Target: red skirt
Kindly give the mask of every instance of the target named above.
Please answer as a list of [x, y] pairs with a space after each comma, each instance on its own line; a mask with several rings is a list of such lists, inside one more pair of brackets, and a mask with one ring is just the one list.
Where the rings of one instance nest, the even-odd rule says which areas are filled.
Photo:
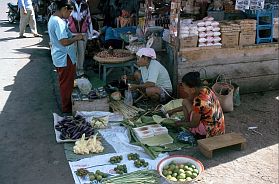
[[71, 113], [72, 111], [72, 106], [71, 97], [74, 85], [75, 76], [76, 70], [76, 65], [72, 63], [72, 62], [69, 56], [67, 56], [67, 66], [65, 67], [57, 67], [56, 69], [58, 74], [59, 80], [60, 91], [62, 108], [62, 112], [65, 113]]

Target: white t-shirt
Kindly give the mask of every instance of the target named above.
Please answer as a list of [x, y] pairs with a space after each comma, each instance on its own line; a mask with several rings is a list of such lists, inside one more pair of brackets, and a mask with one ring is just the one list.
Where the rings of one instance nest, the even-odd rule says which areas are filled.
[[151, 60], [148, 68], [144, 66], [139, 68], [141, 72], [143, 82], [151, 82], [155, 83], [155, 86], [164, 88], [166, 90], [172, 92], [172, 86], [170, 78], [168, 72], [165, 67], [156, 60]]

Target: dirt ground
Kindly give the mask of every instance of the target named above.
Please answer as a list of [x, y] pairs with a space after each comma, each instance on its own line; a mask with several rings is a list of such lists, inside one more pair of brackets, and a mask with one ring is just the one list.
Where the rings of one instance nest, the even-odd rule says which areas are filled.
[[[242, 133], [247, 140], [247, 148], [241, 151], [231, 148], [220, 149], [213, 152], [213, 159], [208, 159], [201, 154], [197, 148], [180, 152], [181, 153], [192, 156], [198, 159], [204, 164], [205, 170], [201, 176], [196, 182], [202, 184], [232, 184], [236, 183], [253, 184], [272, 184], [278, 184], [278, 109], [279, 101], [274, 98], [279, 95], [279, 91], [273, 91], [269, 92], [245, 95], [241, 95], [241, 105], [232, 112], [225, 114], [226, 126], [226, 133], [233, 132]], [[260, 132], [258, 133], [252, 132], [248, 127], [257, 127], [256, 131]]]

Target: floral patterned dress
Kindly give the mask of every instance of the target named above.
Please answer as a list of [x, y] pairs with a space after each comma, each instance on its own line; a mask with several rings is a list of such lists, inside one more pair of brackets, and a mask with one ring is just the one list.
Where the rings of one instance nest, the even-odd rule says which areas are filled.
[[201, 135], [206, 135], [206, 137], [211, 137], [225, 133], [225, 126], [224, 115], [220, 104], [219, 101], [216, 96], [212, 90], [206, 87], [203, 87], [199, 92], [198, 96], [194, 98], [193, 105], [193, 111], [197, 113], [201, 114], [201, 117], [199, 126], [195, 128], [191, 128], [190, 130], [193, 134], [197, 133]]

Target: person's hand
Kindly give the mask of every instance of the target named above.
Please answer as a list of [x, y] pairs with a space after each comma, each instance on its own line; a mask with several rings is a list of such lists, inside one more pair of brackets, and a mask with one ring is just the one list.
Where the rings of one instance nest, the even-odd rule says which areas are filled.
[[24, 16], [25, 15], [27, 15], [27, 10], [25, 8], [23, 11]]
[[129, 89], [133, 91], [134, 90], [138, 89], [137, 85], [133, 84], [129, 84]]
[[84, 37], [86, 36], [82, 34], [79, 34], [75, 36], [75, 37], [77, 41], [82, 40], [86, 39]]

